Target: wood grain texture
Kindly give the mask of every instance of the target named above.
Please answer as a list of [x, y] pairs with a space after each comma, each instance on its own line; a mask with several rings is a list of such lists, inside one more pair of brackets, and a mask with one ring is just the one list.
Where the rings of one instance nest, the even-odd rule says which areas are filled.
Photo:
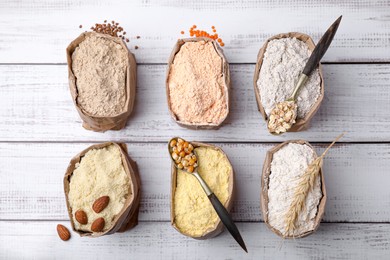
[[[67, 165], [73, 156], [90, 145], [86, 143], [82, 144], [62, 143], [3, 143], [0, 147], [0, 169], [1, 174], [0, 191], [0, 220], [68, 220], [66, 209], [62, 181]], [[388, 186], [390, 178], [387, 171], [390, 160], [390, 144], [337, 144], [330, 152], [325, 160], [324, 171], [328, 197], [325, 213], [324, 222], [390, 222], [390, 190]], [[166, 150], [166, 144], [156, 144], [132, 143], [128, 145], [129, 154], [138, 164], [141, 180], [141, 194], [140, 221], [169, 221], [170, 168], [170, 162]], [[234, 169], [237, 192], [233, 207], [233, 218], [238, 221], [258, 221], [263, 220], [260, 212], [260, 177], [266, 151], [275, 144], [219, 144], [231, 161]], [[327, 144], [315, 145], [318, 153], [323, 151]]]
[[226, 121], [219, 130], [189, 130], [179, 127], [171, 118], [168, 112], [164, 85], [166, 65], [143, 65], [138, 67], [138, 78], [137, 93], [134, 110], [125, 129], [119, 131], [109, 131], [105, 133], [97, 133], [83, 129], [69, 92], [66, 65], [0, 65], [0, 73], [2, 79], [0, 83], [0, 141], [102, 141], [109, 140], [138, 142], [151, 141], [165, 142], [174, 135], [180, 135], [189, 139], [196, 139], [200, 141], [229, 142], [279, 142], [290, 139], [305, 139], [309, 141], [330, 141], [342, 132], [349, 132], [342, 141], [367, 142], [390, 141], [390, 65], [383, 64], [371, 65], [324, 65], [325, 97], [320, 109], [311, 122], [311, 127], [307, 131], [276, 136], [270, 135], [256, 105], [252, 81], [254, 65], [231, 65], [232, 90], [231, 97], [231, 111]]
[[[175, 42], [181, 36], [180, 31], [187, 31], [192, 24], [208, 30], [212, 25], [216, 26], [226, 45], [225, 50], [228, 61], [232, 63], [254, 63], [259, 49], [267, 38], [279, 33], [296, 31], [308, 34], [317, 42], [331, 22], [342, 14], [344, 18], [338, 32], [324, 60], [328, 62], [359, 62], [390, 61], [390, 20], [388, 12], [390, 4], [390, 0], [334, 1], [284, 1], [280, 2], [268, 1], [209, 1], [160, 0], [142, 1], [112, 1], [106, 0], [90, 1], [54, 1], [50, 0], [38, 1], [23, 0], [19, 1], [6, 0], [1, 2], [0, 15], [1, 33], [0, 48], [0, 63], [65, 63], [65, 47], [83, 31], [88, 29], [97, 22], [101, 22], [105, 19], [119, 21], [127, 31], [130, 38], [129, 46], [135, 53], [138, 63], [166, 63]], [[135, 35], [140, 35], [141, 39], [135, 39]], [[135, 45], [139, 46], [139, 50], [134, 50]], [[79, 29], [81, 23], [83, 28]]]
[[[57, 222], [16, 222], [0, 221], [0, 259], [16, 258], [41, 259], [113, 259], [172, 259], [201, 259], [205, 260], [228, 259], [364, 259], [387, 259], [390, 252], [390, 224], [331, 224], [323, 223], [317, 232], [309, 237], [297, 240], [283, 240], [268, 230], [264, 223], [239, 223], [238, 226], [247, 244], [249, 253], [247, 254], [240, 248], [226, 231], [216, 238], [202, 241], [189, 238], [180, 234], [171, 227], [169, 222], [151, 223], [142, 222], [135, 228], [128, 232], [97, 238], [81, 238], [75, 234], [66, 242], [60, 240], [57, 236], [55, 229]], [[67, 222], [61, 224], [69, 226]]]
[[[284, 1], [162, 0], [111, 1], [107, 0], [63, 1], [2, 0], [0, 7], [0, 259], [130, 259], [378, 259], [387, 259], [390, 254], [390, 195], [388, 170], [390, 163], [390, 64], [361, 64], [366, 63], [390, 63], [390, 0], [333, 1], [291, 0]], [[58, 221], [69, 226], [62, 183], [63, 176], [71, 158], [90, 144], [105, 141], [128, 141], [130, 156], [139, 164], [142, 186], [142, 196], [139, 225], [130, 232], [94, 239], [81, 238], [74, 234], [69, 242], [63, 242], [57, 236], [55, 228]], [[324, 58], [325, 98], [308, 131], [276, 137], [269, 135], [256, 106], [252, 82], [257, 53], [266, 39], [278, 33], [296, 31], [308, 34], [317, 42], [330, 23], [343, 14], [343, 20], [332, 44]], [[84, 130], [72, 102], [68, 88], [65, 49], [69, 42], [92, 25], [105, 19], [121, 22], [130, 37], [129, 48], [135, 55], [139, 64], [137, 96], [134, 112], [126, 128], [119, 132], [96, 133]], [[165, 142], [175, 134], [190, 140], [217, 142], [229, 156], [236, 172], [237, 194], [232, 214], [250, 250], [246, 256], [226, 231], [217, 238], [205, 241], [197, 241], [180, 235], [169, 224], [170, 161], [166, 155]], [[275, 144], [266, 142], [280, 142], [290, 139], [305, 139], [312, 142], [328, 142], [343, 131], [348, 132], [342, 143], [336, 145], [325, 160], [324, 171], [328, 197], [323, 223], [315, 234], [305, 239], [283, 241], [266, 228], [260, 213], [260, 178], [265, 152]], [[224, 51], [231, 65], [232, 87], [232, 102], [231, 113], [226, 122], [218, 131], [197, 131], [180, 128], [170, 119], [165, 96], [165, 64], [177, 38], [195, 23], [202, 30], [215, 24], [225, 43]], [[324, 150], [325, 144], [315, 144], [318, 153]], [[355, 65], [339, 64], [351, 62], [360, 63]]]

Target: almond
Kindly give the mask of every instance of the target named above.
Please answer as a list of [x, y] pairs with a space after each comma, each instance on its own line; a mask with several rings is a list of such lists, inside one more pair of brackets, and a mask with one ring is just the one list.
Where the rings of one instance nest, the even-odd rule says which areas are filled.
[[109, 197], [107, 196], [103, 196], [99, 198], [93, 203], [92, 209], [97, 213], [99, 213], [104, 210], [107, 206], [109, 202]]
[[88, 223], [88, 218], [86, 213], [82, 210], [77, 210], [75, 214], [75, 218], [80, 224], [84, 224], [83, 225]]
[[105, 223], [104, 217], [103, 219], [102, 217], [97, 219], [92, 223], [91, 228], [91, 230], [94, 232], [101, 232], [103, 230]]
[[58, 224], [57, 227], [57, 232], [61, 240], [65, 241], [69, 240], [71, 235], [70, 234], [69, 230], [64, 226], [60, 224]]

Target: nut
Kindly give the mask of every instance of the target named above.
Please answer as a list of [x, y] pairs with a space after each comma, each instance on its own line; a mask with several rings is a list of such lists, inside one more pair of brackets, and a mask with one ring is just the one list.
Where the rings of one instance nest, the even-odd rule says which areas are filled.
[[91, 228], [91, 230], [94, 232], [101, 232], [103, 229], [105, 225], [105, 221], [104, 218], [101, 217], [97, 219], [92, 223]]
[[107, 206], [109, 202], [109, 196], [103, 196], [99, 198], [93, 203], [92, 209], [97, 213], [99, 213], [104, 210]]
[[88, 218], [86, 213], [82, 210], [77, 210], [75, 214], [75, 218], [79, 223], [84, 225], [88, 223]]
[[59, 236], [61, 240], [65, 241], [69, 240], [71, 236], [69, 230], [64, 226], [60, 224], [57, 225], [57, 230], [58, 236]]

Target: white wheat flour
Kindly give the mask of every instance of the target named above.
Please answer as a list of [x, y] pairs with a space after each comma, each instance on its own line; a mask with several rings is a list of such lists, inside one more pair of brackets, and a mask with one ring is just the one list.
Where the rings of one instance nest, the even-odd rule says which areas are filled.
[[[292, 202], [296, 187], [309, 164], [317, 157], [311, 147], [304, 144], [289, 143], [273, 154], [271, 165], [271, 172], [269, 176], [268, 197], [268, 219], [271, 226], [280, 231], [283, 235], [287, 235], [285, 218]], [[303, 211], [299, 215], [297, 222], [297, 226], [294, 232], [295, 236], [314, 229], [315, 219], [318, 209], [319, 202], [322, 197], [321, 182], [319, 176], [315, 182], [315, 188], [308, 193]]]
[[[283, 38], [271, 40], [268, 44], [264, 56], [257, 84], [260, 92], [261, 102], [268, 117], [276, 104], [285, 100], [290, 97], [294, 89], [300, 74], [303, 70], [306, 63], [311, 53], [306, 43], [295, 38]], [[318, 99], [320, 95], [321, 87], [320, 88], [321, 81], [318, 68], [313, 71], [305, 85], [300, 90], [297, 97], [298, 113], [297, 118], [304, 118]]]
[[98, 34], [91, 34], [82, 41], [72, 54], [72, 70], [76, 78], [76, 84], [78, 93], [77, 102], [81, 109], [93, 116], [114, 116], [123, 112], [125, 107], [126, 99], [126, 87], [127, 55], [127, 51], [119, 44]]

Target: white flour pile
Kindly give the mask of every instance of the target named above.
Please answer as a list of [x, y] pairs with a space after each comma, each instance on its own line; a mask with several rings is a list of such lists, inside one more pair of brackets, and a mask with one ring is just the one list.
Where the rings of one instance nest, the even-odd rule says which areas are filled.
[[125, 107], [126, 99], [126, 85], [127, 55], [127, 51], [119, 44], [98, 34], [92, 34], [82, 41], [72, 54], [72, 70], [76, 78], [76, 84], [78, 92], [77, 102], [81, 109], [93, 116], [114, 116], [123, 112]]
[[[293, 200], [294, 194], [301, 177], [310, 163], [317, 157], [314, 152], [309, 146], [295, 143], [290, 143], [282, 148], [274, 154], [271, 164], [271, 172], [269, 176], [268, 199], [269, 197], [268, 208], [268, 214], [269, 224], [276, 229], [280, 231], [282, 235], [286, 235], [286, 215]], [[319, 202], [322, 196], [320, 176], [315, 182], [315, 188], [308, 193], [303, 211], [300, 213], [296, 223], [296, 228], [293, 235], [296, 236], [314, 229], [315, 219], [318, 209]]]
[[[306, 63], [311, 53], [307, 45], [302, 41], [295, 38], [283, 38], [273, 40], [269, 42], [266, 49], [257, 84], [261, 97], [261, 101], [267, 115], [268, 116], [276, 104], [285, 100], [290, 97], [294, 89], [300, 74], [303, 70]], [[305, 85], [301, 88], [297, 98], [298, 111], [297, 118], [304, 118], [318, 99], [321, 90], [320, 85], [321, 81], [318, 68], [313, 71]]]

